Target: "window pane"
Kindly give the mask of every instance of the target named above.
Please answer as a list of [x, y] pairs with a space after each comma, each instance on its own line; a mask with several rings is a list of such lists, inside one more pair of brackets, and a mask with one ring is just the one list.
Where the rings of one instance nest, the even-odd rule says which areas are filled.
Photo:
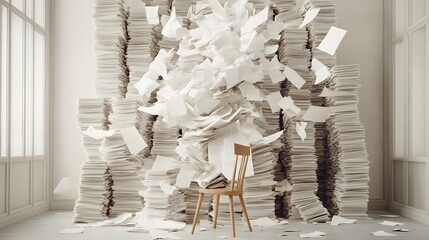
[[[33, 4], [33, 0], [26, 0], [26, 15], [31, 18], [33, 18]], [[34, 1], [38, 1], [39, 0], [34, 0]]]
[[412, 44], [411, 67], [411, 125], [411, 150], [412, 156], [419, 157], [426, 157], [426, 28], [423, 27], [412, 34]]
[[25, 96], [26, 102], [25, 107], [26, 111], [25, 118], [26, 123], [25, 126], [25, 150], [26, 156], [33, 156], [33, 28], [31, 24], [27, 23], [26, 26], [26, 70], [25, 68], [26, 74], [25, 89], [26, 91]]
[[405, 29], [405, 6], [406, 1], [402, 0], [395, 0], [394, 5], [394, 24], [395, 34], [399, 34], [401, 32]]
[[4, 157], [7, 156], [7, 129], [6, 125], [7, 121], [7, 117], [6, 113], [7, 109], [7, 91], [6, 93], [7, 85], [7, 44], [8, 34], [7, 30], [8, 22], [8, 12], [6, 7], [2, 6], [2, 25], [1, 32], [2, 36], [1, 41], [1, 71], [0, 94], [0, 136], [1, 134], [0, 143], [1, 146], [0, 151], [0, 156]]
[[23, 10], [23, 0], [13, 0], [11, 1], [13, 6], [14, 6], [21, 11]]
[[44, 155], [44, 116], [45, 106], [44, 108], [45, 100], [44, 102], [45, 96], [45, 44], [45, 37], [39, 33], [40, 32], [35, 31], [34, 44], [34, 155]]
[[34, 19], [35, 17], [35, 22], [43, 27], [45, 26], [45, 0], [35, 0], [35, 14]]
[[405, 113], [405, 88], [406, 84], [405, 69], [405, 53], [404, 42], [400, 41], [395, 45], [394, 66], [394, 131], [394, 153], [395, 157], [405, 157]]
[[11, 156], [22, 156], [23, 154], [23, 81], [23, 42], [23, 21], [20, 17], [13, 13], [12, 12], [11, 21], [11, 70], [10, 77], [11, 75], [10, 88], [10, 132]]
[[414, 23], [424, 17], [426, 13], [426, 0], [412, 0], [410, 1], [411, 5], [411, 15], [412, 23]]

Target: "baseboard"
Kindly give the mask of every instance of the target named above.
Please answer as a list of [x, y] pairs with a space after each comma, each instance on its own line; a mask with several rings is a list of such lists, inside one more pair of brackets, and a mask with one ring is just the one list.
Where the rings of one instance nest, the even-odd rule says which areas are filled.
[[371, 210], [387, 210], [387, 201], [383, 199], [370, 199], [368, 203], [368, 209]]
[[400, 204], [393, 202], [389, 202], [388, 208], [391, 212], [407, 217], [425, 224], [429, 225], [429, 216], [425, 211], [416, 209], [408, 206], [404, 206]]
[[57, 210], [72, 211], [74, 207], [75, 203], [75, 200], [51, 200], [49, 208], [51, 210]]
[[39, 214], [41, 213], [49, 210], [49, 205], [46, 203], [44, 203], [33, 207], [24, 209], [20, 211], [14, 212], [13, 214], [0, 218], [0, 229], [5, 227], [16, 223], [22, 221]]

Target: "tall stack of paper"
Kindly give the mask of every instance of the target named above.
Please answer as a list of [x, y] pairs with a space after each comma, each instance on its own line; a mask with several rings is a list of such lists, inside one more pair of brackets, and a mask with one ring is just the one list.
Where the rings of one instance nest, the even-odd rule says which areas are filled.
[[327, 104], [333, 107], [335, 113], [327, 120], [328, 139], [332, 168], [336, 168], [337, 171], [333, 179], [335, 182], [335, 191], [334, 191], [336, 206], [338, 210], [337, 214], [346, 217], [366, 217], [367, 206], [368, 200], [369, 164], [365, 141], [365, 132], [362, 124], [359, 118], [359, 113], [357, 109], [358, 100], [358, 88], [360, 87], [359, 70], [359, 65], [346, 65], [342, 66], [337, 66], [332, 69], [332, 77], [328, 79], [327, 85], [331, 91], [327, 96], [328, 100]]
[[[318, 187], [316, 174], [317, 166], [317, 159], [315, 155], [315, 150], [314, 127], [313, 123], [299, 121], [296, 116], [300, 115], [301, 111], [305, 111], [309, 109], [311, 96], [310, 89], [313, 83], [314, 75], [309, 69], [311, 55], [310, 50], [306, 48], [307, 44], [307, 30], [300, 28], [292, 27], [283, 30], [280, 43], [279, 52], [280, 61], [286, 65], [285, 74], [287, 78], [289, 87], [288, 88], [287, 97], [292, 99], [286, 99], [283, 108], [284, 112], [286, 127], [291, 128], [289, 139], [291, 146], [289, 155], [291, 155], [291, 163], [285, 163], [285, 165], [291, 164], [290, 180], [292, 184], [291, 204], [298, 209], [300, 216], [306, 221], [326, 221], [328, 218], [328, 213], [316, 195]], [[298, 130], [298, 126], [304, 129]]]
[[110, 212], [110, 216], [116, 216], [124, 212], [137, 212], [141, 210], [143, 201], [137, 192], [142, 189], [142, 186], [140, 174], [137, 169], [139, 168], [132, 162], [127, 160], [129, 152], [121, 134], [117, 132], [111, 136], [105, 137], [100, 150], [102, 151], [103, 157], [109, 166], [110, 172], [112, 174], [113, 184], [112, 188], [113, 192], [113, 206]]
[[127, 85], [129, 80], [128, 75], [128, 68], [126, 64], [126, 50], [128, 37], [127, 28], [127, 21], [128, 13], [123, 0], [95, 0], [95, 12], [93, 16], [96, 28], [95, 33], [95, 52], [97, 68], [96, 71], [96, 81], [95, 85], [98, 96], [103, 97], [125, 97], [127, 90]]
[[117, 215], [124, 212], [136, 212], [141, 210], [143, 201], [138, 193], [143, 187], [142, 180], [142, 172], [140, 171], [142, 167], [142, 163], [138, 161], [135, 156], [131, 154], [123, 137], [122, 129], [126, 129], [134, 126], [136, 115], [137, 104], [135, 99], [113, 99], [111, 103], [113, 112], [109, 117], [111, 124], [110, 129], [119, 130], [119, 131], [110, 137], [106, 137], [103, 142], [101, 150], [105, 159], [109, 166], [113, 181], [113, 199], [114, 205], [111, 211], [111, 216]]
[[152, 61], [151, 52], [152, 37], [151, 36], [153, 26], [149, 24], [146, 15], [145, 3], [140, 0], [131, 0], [126, 2], [129, 7], [128, 30], [129, 38], [127, 52], [127, 63], [129, 70], [129, 82], [128, 86], [127, 97], [132, 97], [139, 94], [138, 90], [134, 86], [148, 70], [149, 65]]
[[250, 219], [254, 219], [264, 217], [275, 218], [274, 205], [275, 203], [272, 189], [276, 182], [274, 181], [273, 166], [277, 160], [273, 154], [271, 144], [256, 144], [252, 146], [252, 157], [254, 173], [254, 176], [247, 177], [245, 178], [244, 197], [248, 214]]
[[[197, 182], [191, 182], [189, 188], [185, 188], [184, 190], [186, 206], [185, 212], [186, 214], [186, 223], [190, 224], [193, 223], [196, 208], [199, 196], [199, 191], [200, 187]], [[208, 218], [204, 215], [207, 215], [210, 207], [212, 196], [205, 195], [203, 199], [202, 206], [201, 205], [199, 220], [206, 218]]]
[[[98, 139], [82, 134], [82, 145], [86, 155], [86, 159], [82, 162], [78, 198], [76, 201], [74, 209], [74, 222], [88, 222], [101, 221], [107, 218], [111, 206], [112, 190], [112, 182], [108, 167], [99, 150], [101, 145], [102, 139]], [[86, 131], [90, 127], [100, 130], [106, 127], [105, 108], [106, 108], [104, 99], [99, 98], [95, 99], [79, 99], [78, 104], [78, 121], [81, 131]]]
[[177, 126], [169, 127], [162, 121], [162, 117], [158, 117], [155, 122], [153, 126], [153, 132], [154, 130], [153, 139], [153, 146], [151, 150], [151, 155], [159, 155], [176, 158], [176, 161], [179, 157], [175, 151], [177, 146], [178, 142], [180, 128]]

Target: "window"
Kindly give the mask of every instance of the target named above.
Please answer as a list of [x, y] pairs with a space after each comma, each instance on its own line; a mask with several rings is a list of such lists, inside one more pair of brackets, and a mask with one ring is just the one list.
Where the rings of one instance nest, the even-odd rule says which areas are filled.
[[46, 107], [47, 71], [47, 43], [46, 12], [48, 0], [0, 0], [1, 4], [0, 18], [1, 22], [0, 75], [0, 165], [0, 218], [16, 212], [43, 204], [47, 204], [47, 175], [48, 163], [45, 149], [47, 138], [46, 116], [48, 116]]

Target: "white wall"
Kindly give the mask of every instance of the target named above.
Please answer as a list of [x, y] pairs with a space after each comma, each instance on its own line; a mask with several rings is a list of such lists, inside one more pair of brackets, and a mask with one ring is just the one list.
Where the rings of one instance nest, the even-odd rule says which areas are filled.
[[[54, 56], [54, 123], [53, 186], [57, 184], [62, 177], [70, 177], [78, 181], [80, 164], [84, 158], [79, 131], [76, 121], [76, 105], [78, 97], [94, 97], [95, 93], [93, 83], [95, 78], [94, 35], [94, 28], [92, 19], [94, 0], [63, 0], [55, 1]], [[382, 46], [382, 0], [362, 0], [358, 1], [344, 0], [338, 0], [339, 27], [347, 29], [348, 32], [339, 49], [338, 58], [338, 64], [353, 64], [357, 63], [361, 65], [362, 81], [363, 86], [360, 92], [361, 101], [360, 106], [361, 117], [366, 129], [368, 150], [370, 155], [371, 169], [370, 195], [371, 199], [383, 199], [383, 156], [382, 129], [383, 125], [382, 110], [383, 89]], [[58, 206], [54, 200], [52, 207]]]
[[[80, 133], [76, 119], [77, 99], [81, 97], [96, 97], [94, 84], [95, 74], [94, 31], [94, 25], [92, 19], [94, 0], [60, 0], [54, 2], [54, 33], [53, 66], [54, 70], [53, 79], [54, 90], [53, 139], [53, 187], [64, 177], [70, 177], [73, 181], [78, 182], [81, 162], [85, 158], [81, 145], [81, 138]], [[52, 205], [55, 206], [55, 200]]]

